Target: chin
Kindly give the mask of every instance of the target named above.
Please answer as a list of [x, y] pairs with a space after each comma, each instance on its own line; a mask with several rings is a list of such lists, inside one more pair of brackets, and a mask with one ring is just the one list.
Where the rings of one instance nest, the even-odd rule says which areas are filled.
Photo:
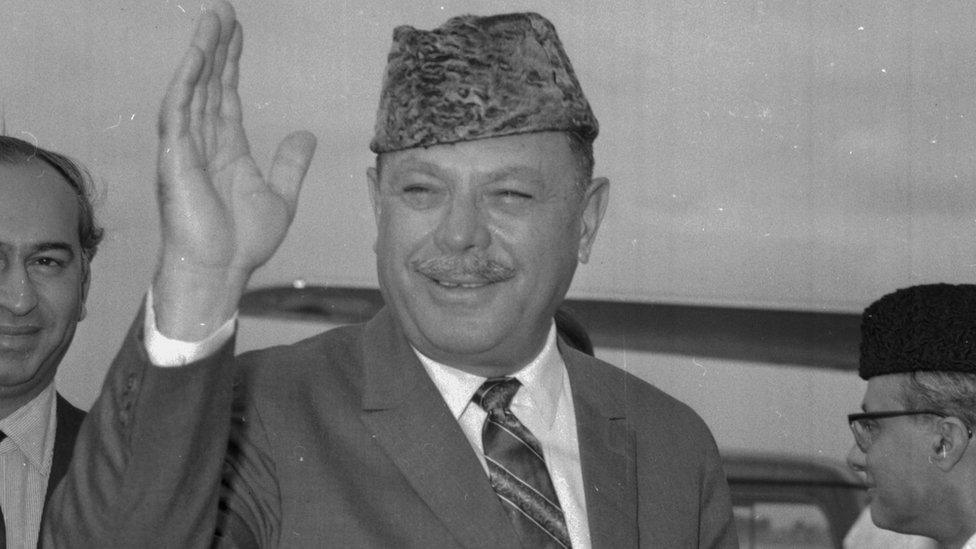
[[876, 493], [870, 503], [871, 515], [873, 523], [880, 528], [902, 533], [911, 533], [904, 530], [907, 521], [898, 519], [892, 515], [878, 499]]
[[19, 385], [30, 379], [30, 376], [25, 374], [29, 366], [4, 364], [0, 369], [0, 386], [9, 387]]
[[460, 323], [455, 323], [449, 326], [438, 326], [431, 329], [426, 329], [422, 331], [424, 338], [439, 350], [457, 355], [477, 355], [490, 351], [506, 338], [494, 337], [493, 331], [482, 326]]

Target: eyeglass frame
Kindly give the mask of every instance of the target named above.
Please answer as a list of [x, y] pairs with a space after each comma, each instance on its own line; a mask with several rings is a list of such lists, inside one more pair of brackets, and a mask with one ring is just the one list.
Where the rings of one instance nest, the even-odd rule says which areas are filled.
[[[858, 429], [854, 424], [866, 420], [871, 420], [905, 416], [926, 415], [934, 415], [943, 418], [951, 417], [950, 414], [941, 411], [922, 409], [920, 410], [882, 411], [874, 412], [853, 413], [848, 415], [848, 422], [854, 436], [855, 443], [862, 452], [866, 453], [873, 442], [873, 436], [870, 444], [862, 446]], [[967, 425], [967, 433], [970, 439], [973, 437], [973, 430]]]

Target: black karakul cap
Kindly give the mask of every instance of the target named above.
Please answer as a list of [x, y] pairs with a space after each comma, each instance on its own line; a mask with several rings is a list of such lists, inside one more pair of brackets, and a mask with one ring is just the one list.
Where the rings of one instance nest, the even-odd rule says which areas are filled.
[[904, 288], [886, 295], [869, 306], [862, 315], [859, 372], [860, 377], [867, 379], [879, 375], [920, 371], [951, 371], [976, 374], [976, 284], [929, 284]]

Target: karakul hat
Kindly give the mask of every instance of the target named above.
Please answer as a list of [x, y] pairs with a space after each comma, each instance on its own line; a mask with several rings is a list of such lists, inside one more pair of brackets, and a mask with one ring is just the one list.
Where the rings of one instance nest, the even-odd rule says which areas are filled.
[[598, 133], [598, 124], [584, 95], [554, 27], [548, 20], [536, 13], [515, 13], [484, 17], [467, 15], [453, 18], [437, 29], [426, 31], [403, 25], [395, 29], [384, 80], [371, 150], [376, 153], [486, 138], [542, 131], [575, 131], [585, 140], [592, 141]]
[[976, 374], [976, 285], [931, 284], [915, 286], [898, 290], [879, 299], [866, 309], [862, 317], [859, 374], [864, 380], [879, 375], [920, 371], [954, 371]]

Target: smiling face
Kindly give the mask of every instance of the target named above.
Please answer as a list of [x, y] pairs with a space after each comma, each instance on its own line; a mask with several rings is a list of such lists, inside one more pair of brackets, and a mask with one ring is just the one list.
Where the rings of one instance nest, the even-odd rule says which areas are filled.
[[58, 365], [72, 339], [77, 322], [84, 316], [84, 303], [88, 282], [87, 271], [84, 267], [79, 238], [78, 199], [57, 171], [40, 161], [23, 164], [0, 163], [0, 417], [4, 417], [34, 397], [53, 380]]
[[371, 192], [378, 228], [376, 246], [379, 279], [384, 298], [410, 342], [422, 353], [438, 361], [480, 375], [500, 375], [517, 370], [541, 351], [553, 314], [568, 290], [578, 261], [585, 261], [603, 214], [609, 184], [603, 179], [592, 180], [582, 194], [578, 189], [580, 175], [566, 135], [555, 131], [494, 138], [384, 153], [380, 173], [370, 169]]
[[[870, 423], [874, 436], [872, 444], [864, 454], [855, 444], [848, 455], [848, 461], [855, 470], [862, 471], [868, 484], [872, 519], [880, 527], [901, 532], [924, 534], [930, 526], [932, 512], [938, 513], [940, 508], [936, 501], [939, 497], [940, 471], [929, 459], [940, 438], [923, 420], [909, 416], [876, 419]], [[907, 374], [878, 375], [869, 379], [862, 407], [867, 412], [904, 410], [905, 406], [901, 401], [902, 380]]]

